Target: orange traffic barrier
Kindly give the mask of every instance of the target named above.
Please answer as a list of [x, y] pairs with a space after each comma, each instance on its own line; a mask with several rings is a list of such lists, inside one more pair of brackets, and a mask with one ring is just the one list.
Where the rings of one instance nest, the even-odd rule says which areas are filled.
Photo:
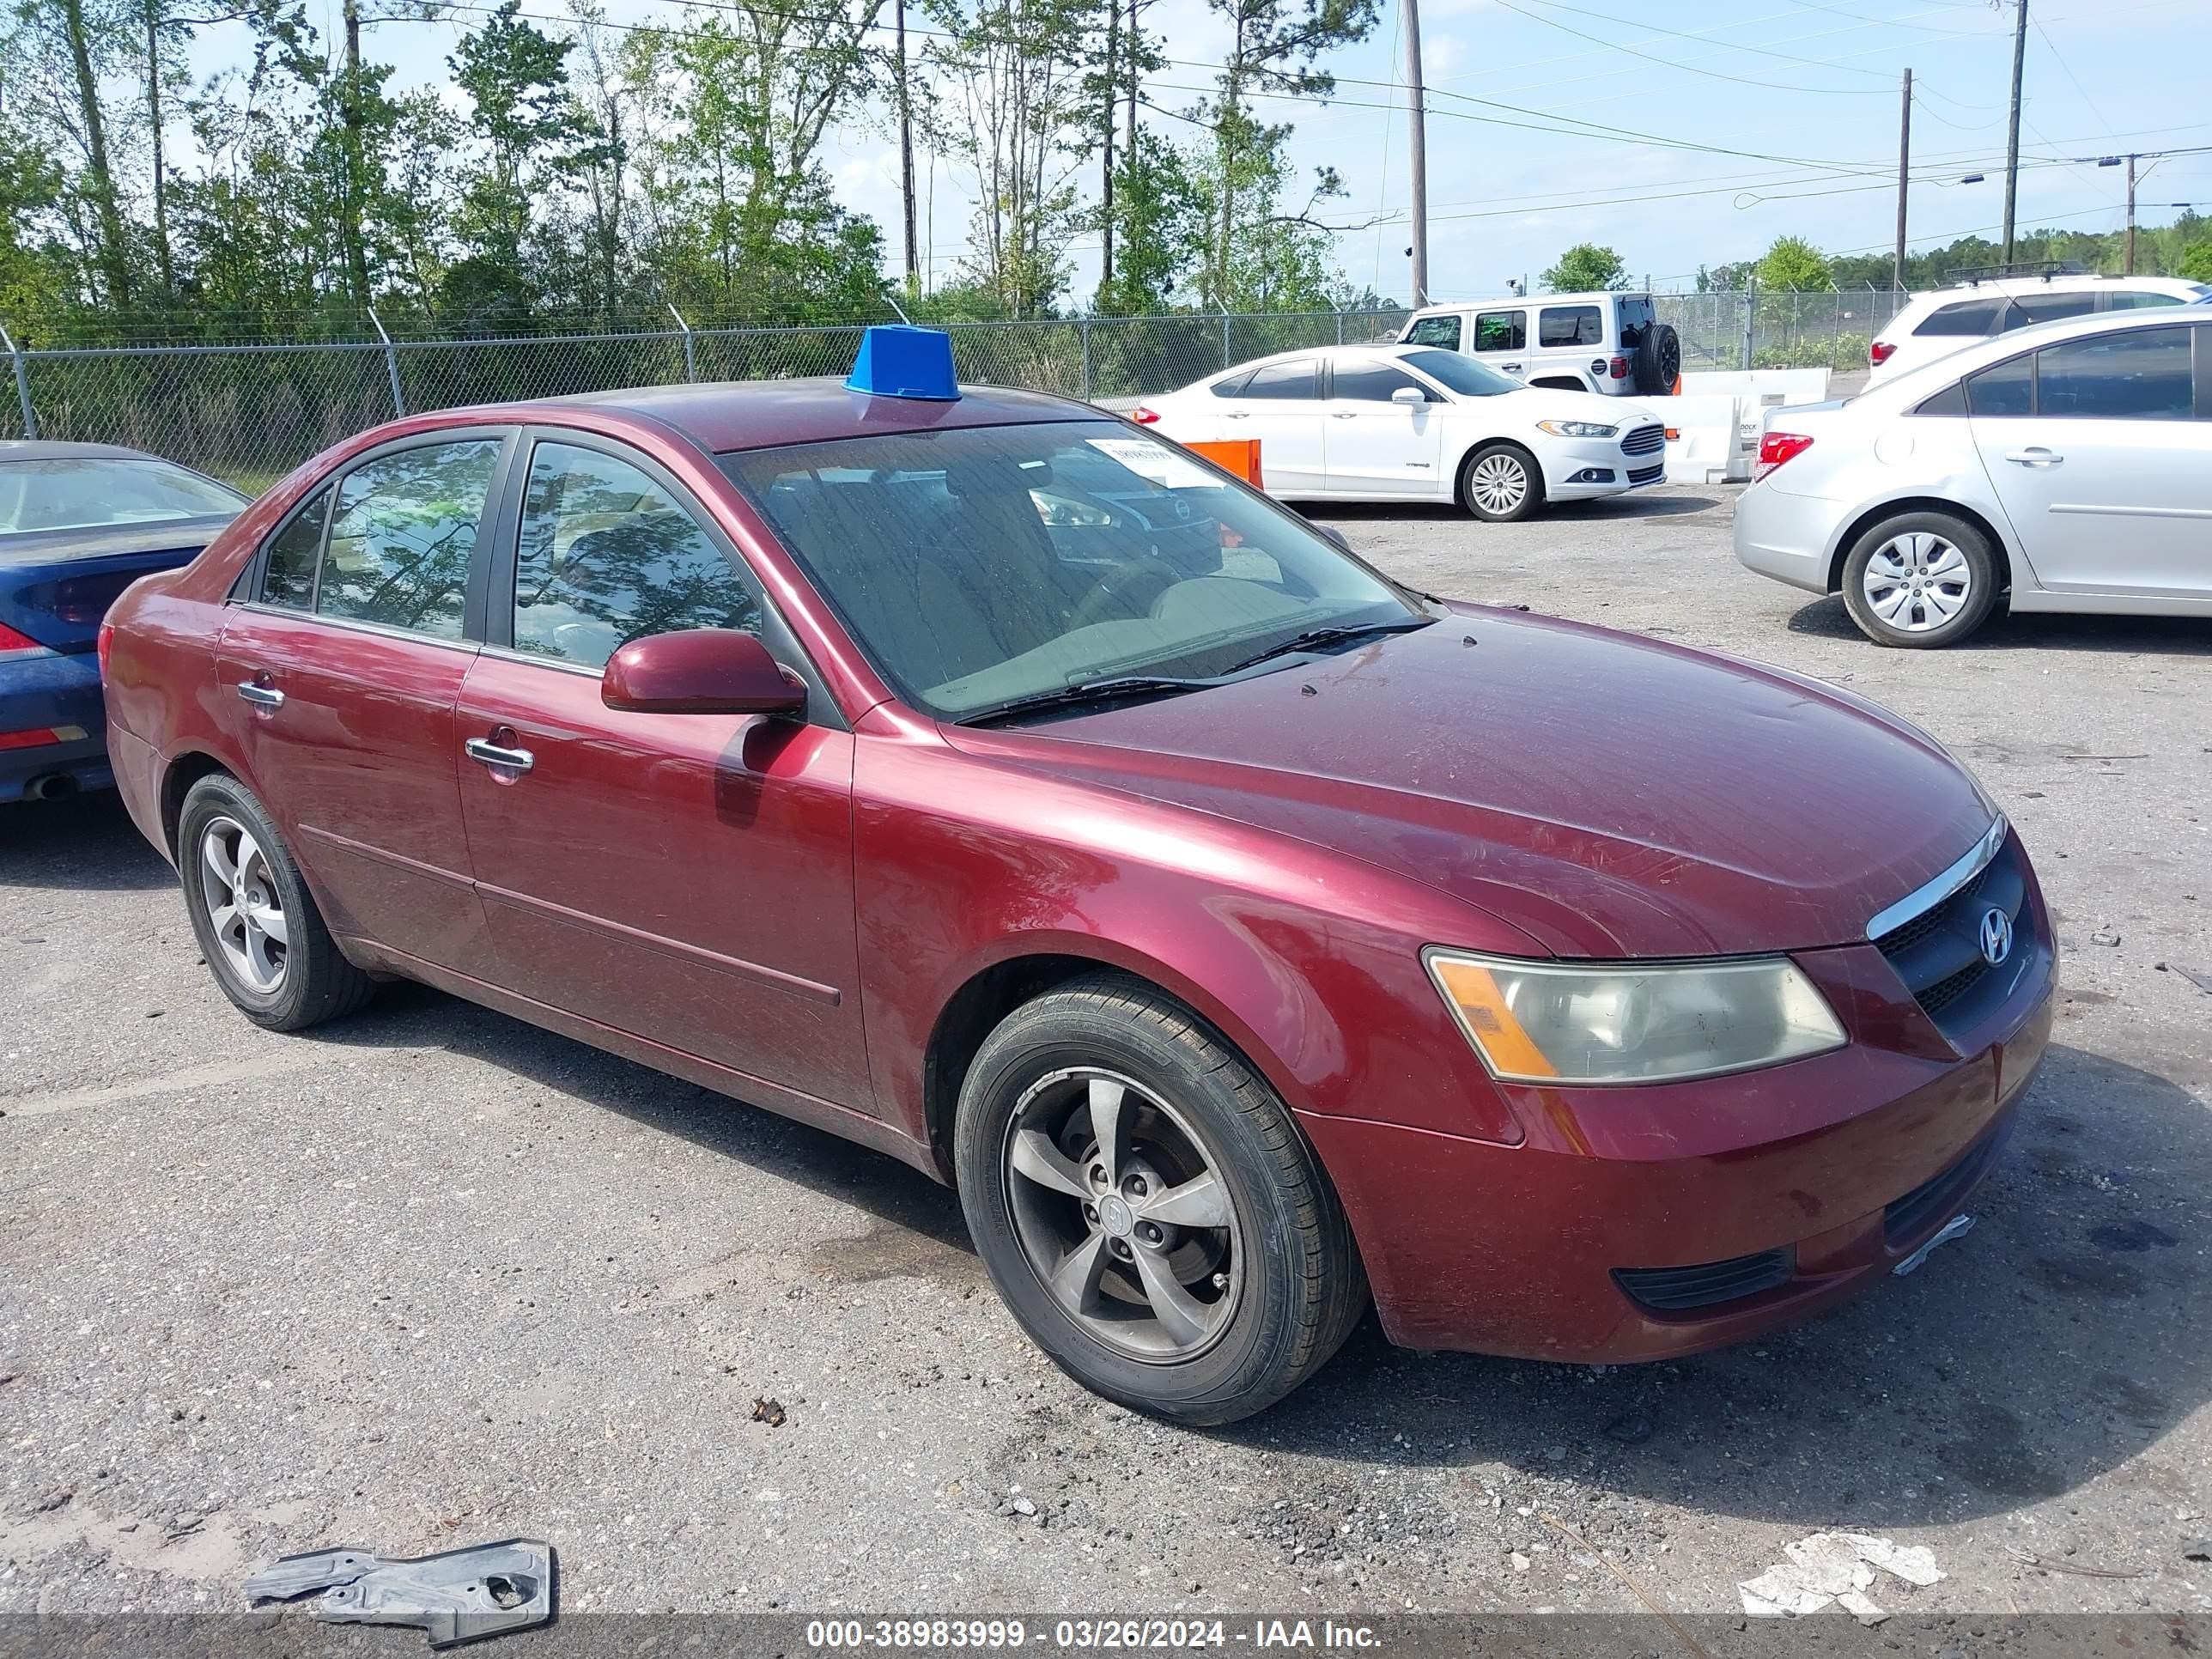
[[1258, 439], [1188, 443], [1186, 447], [1236, 476], [1256, 489], [1263, 488], [1261, 462], [1261, 443]]

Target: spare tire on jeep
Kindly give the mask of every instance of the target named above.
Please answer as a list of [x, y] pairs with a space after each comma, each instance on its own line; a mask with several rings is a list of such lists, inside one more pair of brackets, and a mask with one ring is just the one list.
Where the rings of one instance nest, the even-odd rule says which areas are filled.
[[1681, 357], [1679, 337], [1672, 325], [1652, 323], [1644, 328], [1632, 360], [1633, 386], [1636, 392], [1645, 397], [1671, 394], [1680, 372]]

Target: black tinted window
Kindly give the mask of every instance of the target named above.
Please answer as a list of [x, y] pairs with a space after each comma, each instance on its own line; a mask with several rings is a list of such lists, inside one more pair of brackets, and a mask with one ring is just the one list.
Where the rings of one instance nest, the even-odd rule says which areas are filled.
[[1250, 398], [1282, 399], [1313, 399], [1316, 395], [1315, 382], [1315, 364], [1311, 359], [1262, 367], [1255, 371], [1240, 395]]
[[1913, 330], [1915, 337], [1939, 336], [1981, 337], [1995, 332], [1999, 311], [2008, 303], [2002, 297], [1954, 303], [1939, 308]]
[[313, 605], [316, 568], [331, 499], [331, 491], [325, 488], [301, 509], [270, 543], [260, 598], [264, 603], [304, 610]]
[[2038, 353], [2038, 413], [2057, 418], [2189, 419], [2193, 416], [2191, 329], [2184, 327], [2160, 327], [2090, 337], [2048, 347]]
[[1972, 415], [1985, 418], [2024, 417], [2033, 414], [2034, 407], [2034, 355], [2027, 354], [1984, 370], [1967, 378], [1964, 383]]
[[1233, 374], [1213, 383], [1210, 389], [1214, 396], [1220, 398], [1232, 398], [1239, 395], [1252, 377], [1250, 371], [1241, 374]]
[[2113, 310], [2121, 310], [2173, 306], [2185, 303], [2179, 297], [2165, 293], [2151, 291], [2121, 291], [2111, 293], [2107, 298], [2107, 308]]
[[599, 668], [629, 640], [689, 629], [724, 628], [758, 633], [762, 614], [753, 591], [687, 511], [637, 467], [604, 453], [568, 445], [540, 442], [533, 453], [521, 522], [514, 592], [514, 641], [516, 649]]
[[341, 481], [315, 606], [321, 614], [376, 623], [441, 637], [459, 638], [467, 577], [479, 525], [501, 445], [494, 439], [417, 447], [370, 460]]
[[1401, 388], [1414, 388], [1426, 400], [1430, 394], [1413, 378], [1394, 367], [1382, 362], [1349, 362], [1340, 360], [1334, 368], [1334, 396], [1339, 398], [1389, 403], [1394, 393]]
[[2015, 297], [2002, 319], [2002, 332], [2030, 325], [2093, 313], [2096, 308], [2097, 295], [2094, 292], [2033, 294]]
[[1474, 349], [1477, 351], [1519, 351], [1525, 348], [1526, 312], [1514, 311], [1479, 313], [1475, 319]]
[[1604, 339], [1601, 311], [1596, 306], [1545, 307], [1539, 313], [1539, 344], [1547, 347], [1565, 347], [1601, 344]]
[[1655, 310], [1651, 301], [1646, 297], [1625, 298], [1616, 301], [1620, 343], [1624, 349], [1633, 350], [1641, 344], [1645, 329], [1655, 320]]
[[1964, 382], [1958, 382], [1952, 385], [1921, 402], [1912, 411], [1915, 415], [1939, 416], [1965, 416], [1968, 412]]
[[1457, 350], [1460, 347], [1462, 332], [1462, 319], [1456, 313], [1420, 318], [1414, 322], [1406, 337], [1404, 343]]

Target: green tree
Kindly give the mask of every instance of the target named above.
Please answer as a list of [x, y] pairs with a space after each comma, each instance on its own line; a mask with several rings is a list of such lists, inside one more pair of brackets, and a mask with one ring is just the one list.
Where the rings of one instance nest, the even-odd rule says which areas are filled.
[[1803, 237], [1785, 235], [1778, 237], [1758, 263], [1755, 272], [1760, 286], [1773, 291], [1796, 291], [1827, 289], [1831, 284], [1830, 260], [1814, 245]]
[[2176, 273], [2183, 277], [2203, 283], [2212, 283], [2212, 239], [2194, 241], [2184, 248], [2176, 264]]
[[1205, 252], [1207, 219], [1205, 193], [1178, 149], [1141, 127], [1123, 155], [1109, 223], [1115, 233], [1119, 256], [1110, 277], [1101, 282], [1097, 307], [1104, 314], [1135, 314], [1167, 310], [1195, 270]]
[[534, 198], [550, 185], [565, 184], [594, 134], [569, 94], [566, 61], [574, 42], [552, 37], [520, 17], [520, 0], [504, 0], [480, 28], [463, 35], [449, 62], [456, 84], [472, 101], [468, 127], [483, 146], [483, 164], [464, 184], [455, 224], [478, 257], [501, 269], [503, 286], [518, 292], [526, 288], [521, 255]]
[[1543, 271], [1539, 279], [1546, 289], [1557, 294], [1620, 289], [1628, 286], [1627, 270], [1620, 255], [1611, 247], [1584, 242], [1570, 246], [1553, 265]]

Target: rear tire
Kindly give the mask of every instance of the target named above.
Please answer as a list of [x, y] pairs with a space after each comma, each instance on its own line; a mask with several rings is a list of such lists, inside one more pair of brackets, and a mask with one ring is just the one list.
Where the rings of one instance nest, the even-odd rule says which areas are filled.
[[1545, 496], [1542, 471], [1530, 453], [1516, 444], [1500, 441], [1484, 445], [1468, 457], [1461, 472], [1459, 492], [1463, 506], [1478, 519], [1492, 523], [1512, 522], [1528, 518], [1543, 507]]
[[1223, 1425], [1257, 1413], [1293, 1389], [1337, 1351], [1367, 1306], [1367, 1285], [1344, 1214], [1316, 1158], [1274, 1091], [1222, 1039], [1147, 986], [1104, 972], [1048, 992], [1011, 1014], [983, 1042], [963, 1084], [955, 1133], [955, 1164], [963, 1205], [978, 1252], [1010, 1311], [1043, 1352], [1084, 1387], [1135, 1409], [1188, 1425]]
[[191, 923], [204, 958], [226, 995], [253, 1022], [274, 1031], [297, 1030], [356, 1011], [374, 991], [374, 981], [342, 955], [270, 816], [252, 793], [234, 777], [216, 772], [194, 782], [181, 804], [177, 836], [178, 863]]
[[1999, 583], [1996, 563], [1985, 535], [1960, 516], [1923, 510], [1899, 514], [1875, 525], [1856, 541], [1844, 564], [1842, 584], [1846, 606], [1855, 624], [1875, 643], [1895, 648], [1936, 648], [1957, 643], [1981, 627], [1996, 605]]

